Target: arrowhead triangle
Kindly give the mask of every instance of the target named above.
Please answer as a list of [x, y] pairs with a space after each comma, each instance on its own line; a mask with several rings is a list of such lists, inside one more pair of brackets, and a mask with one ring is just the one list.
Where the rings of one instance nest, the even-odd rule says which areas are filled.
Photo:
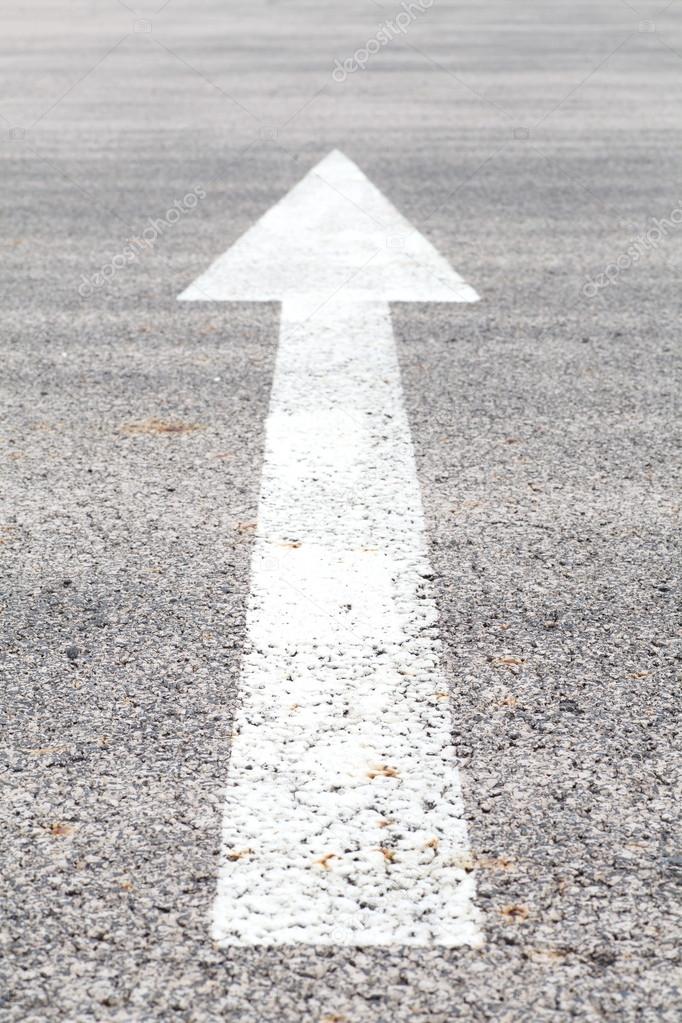
[[352, 298], [391, 301], [476, 301], [478, 296], [419, 232], [406, 220], [350, 159], [334, 149], [178, 297], [182, 300], [272, 301], [294, 295], [314, 293], [326, 297], [341, 289]]

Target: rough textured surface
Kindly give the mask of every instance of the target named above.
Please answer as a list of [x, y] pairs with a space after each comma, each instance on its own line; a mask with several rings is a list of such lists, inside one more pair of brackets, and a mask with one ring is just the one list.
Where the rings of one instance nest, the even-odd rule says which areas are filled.
[[451, 742], [451, 718], [425, 537], [423, 513], [388, 303], [352, 301], [341, 293], [329, 301], [318, 295], [315, 315], [309, 313], [309, 297], [284, 299], [266, 440], [243, 658], [234, 722], [223, 830], [224, 845], [212, 933], [222, 945], [480, 946], [482, 937], [473, 901], [474, 879], [459, 779]]
[[[677, 426], [680, 235], [674, 234], [591, 302], [580, 289], [678, 201], [681, 29], [656, 3], [477, 4], [440, 2], [343, 85], [330, 81], [332, 63], [364, 45], [391, 11], [370, 3], [201, 5], [172, 1], [142, 34], [123, 5], [45, 3], [9, 16], [3, 37], [2, 206], [2, 614], [4, 674], [2, 1012], [7, 1021], [278, 1021], [564, 1023], [677, 1021], [680, 1009], [673, 955], [680, 866], [676, 748], [679, 455]], [[393, 308], [455, 696], [454, 732], [488, 938], [483, 951], [217, 950], [206, 936], [216, 874], [231, 714], [239, 661], [262, 443], [278, 326], [275, 306], [179, 306], [176, 295], [330, 148], [346, 151], [483, 296], [477, 307]], [[78, 284], [119, 252], [127, 239], [199, 185], [207, 198], [85, 302]]]

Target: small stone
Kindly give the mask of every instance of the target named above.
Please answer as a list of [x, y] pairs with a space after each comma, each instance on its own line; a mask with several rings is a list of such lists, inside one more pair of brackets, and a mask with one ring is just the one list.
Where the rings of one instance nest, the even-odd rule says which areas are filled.
[[67, 658], [71, 661], [75, 661], [79, 658], [80, 651], [78, 647], [74, 645], [71, 645], [66, 648], [66, 654]]

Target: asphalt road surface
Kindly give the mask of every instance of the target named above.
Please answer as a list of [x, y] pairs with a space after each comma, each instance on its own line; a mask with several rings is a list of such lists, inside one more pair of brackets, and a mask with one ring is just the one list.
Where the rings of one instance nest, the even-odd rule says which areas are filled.
[[[198, 1023], [562, 1023], [566, 1021], [673, 1022], [681, 1012], [676, 908], [680, 903], [679, 767], [679, 298], [682, 273], [679, 113], [682, 96], [682, 29], [676, 2], [426, 2], [394, 33], [384, 27], [407, 8], [387, 2], [169, 2], [159, 9], [106, 0], [3, 6], [0, 121], [2, 326], [0, 539], [3, 696], [1, 1006], [2, 1023], [194, 1021]], [[484, 942], [481, 947], [219, 946], [210, 938], [233, 711], [239, 677], [266, 419], [279, 332], [277, 302], [177, 303], [178, 294], [333, 148], [353, 160], [482, 297], [478, 304], [393, 304], [391, 309], [421, 490], [449, 684], [454, 752], [460, 767]]]

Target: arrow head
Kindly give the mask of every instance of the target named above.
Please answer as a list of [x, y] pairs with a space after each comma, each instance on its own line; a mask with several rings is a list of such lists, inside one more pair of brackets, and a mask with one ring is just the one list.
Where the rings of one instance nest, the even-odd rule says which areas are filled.
[[354, 300], [472, 302], [479, 298], [426, 239], [415, 230], [351, 160], [335, 149], [326, 157], [179, 296], [179, 300], [270, 301], [303, 294], [330, 296], [343, 288], [343, 297]]

